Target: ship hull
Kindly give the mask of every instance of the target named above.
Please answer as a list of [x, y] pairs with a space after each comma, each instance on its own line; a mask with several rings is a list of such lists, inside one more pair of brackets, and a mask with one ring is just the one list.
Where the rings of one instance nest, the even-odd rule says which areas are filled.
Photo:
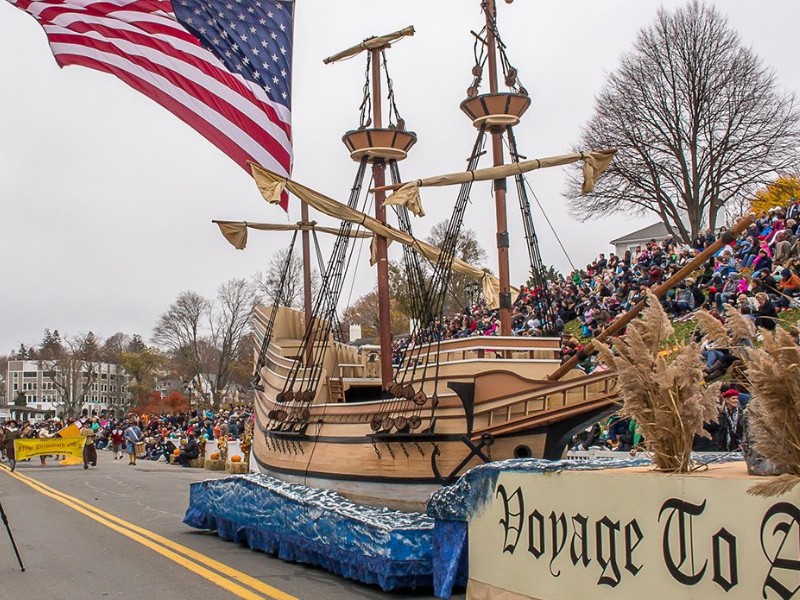
[[[513, 458], [560, 457], [570, 436], [592, 420], [615, 410], [614, 378], [609, 374], [588, 377], [577, 371], [567, 382], [551, 382], [545, 377], [559, 366], [558, 340], [537, 338], [469, 338], [433, 345], [418, 358], [418, 368], [403, 382], [424, 398], [386, 398], [368, 358], [357, 354], [356, 350], [330, 340], [325, 363], [317, 366], [321, 373], [313, 402], [288, 401], [280, 394], [288, 388], [287, 380], [302, 389], [307, 373], [291, 371], [298, 357], [296, 339], [280, 338], [270, 344], [260, 373], [260, 385], [255, 392], [255, 426], [250, 468], [290, 482], [331, 489], [361, 503], [404, 510], [423, 510], [430, 493], [453, 480], [470, 468], [491, 461]], [[438, 378], [431, 377], [434, 368]]]

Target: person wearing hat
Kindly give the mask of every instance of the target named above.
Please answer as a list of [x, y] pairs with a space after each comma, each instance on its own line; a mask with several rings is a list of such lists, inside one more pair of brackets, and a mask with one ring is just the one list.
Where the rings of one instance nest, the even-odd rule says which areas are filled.
[[776, 305], [781, 308], [789, 308], [791, 299], [800, 293], [800, 278], [797, 274], [792, 272], [789, 268], [783, 268], [780, 274], [781, 278], [777, 285], [779, 290], [782, 295], [776, 302]]
[[86, 438], [83, 449], [83, 457], [84, 469], [88, 469], [90, 464], [96, 467], [97, 465], [97, 451], [95, 443], [95, 432], [93, 419], [86, 419], [83, 424], [80, 430], [80, 435]]
[[5, 428], [5, 448], [4, 448], [6, 456], [9, 462], [10, 469], [13, 473], [15, 469], [16, 463], [16, 458], [14, 440], [18, 439], [21, 435], [20, 431], [17, 427], [17, 421], [12, 419], [8, 423]]

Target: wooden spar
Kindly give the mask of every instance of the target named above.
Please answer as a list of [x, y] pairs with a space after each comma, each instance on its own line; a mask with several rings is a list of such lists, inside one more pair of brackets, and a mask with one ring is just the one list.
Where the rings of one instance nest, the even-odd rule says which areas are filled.
[[[375, 242], [376, 248], [377, 275], [379, 310], [379, 333], [382, 389], [387, 391], [393, 382], [392, 337], [389, 292], [387, 241], [384, 236], [376, 236]], [[380, 67], [381, 48], [371, 49], [373, 117], [373, 128], [382, 128], [381, 103]], [[373, 180], [377, 186], [383, 186], [385, 182], [385, 160], [376, 158], [372, 163]], [[374, 199], [376, 219], [386, 225], [385, 192], [377, 192]]]
[[[498, 269], [498, 276], [500, 284], [499, 296], [501, 336], [511, 336], [511, 300], [509, 262], [509, 236], [507, 228], [506, 189], [506, 178], [494, 180], [495, 210], [496, 214]], [[486, 41], [488, 56], [489, 84], [491, 94], [497, 94], [497, 77], [496, 44], [495, 31], [495, 0], [486, 0], [484, 7], [486, 22]], [[493, 166], [498, 166], [504, 164], [503, 148], [503, 128], [491, 128], [492, 144]]]
[[[310, 233], [306, 227], [301, 232], [303, 263], [304, 316], [306, 326], [311, 323], [312, 315], [312, 296], [311, 265], [310, 238]], [[306, 364], [309, 365], [313, 362], [313, 340], [309, 340], [306, 349]], [[309, 223], [309, 210], [306, 202], [301, 201], [301, 220], [305, 223]]]
[[324, 64], [329, 64], [341, 60], [354, 57], [364, 51], [371, 51], [378, 50], [389, 47], [391, 43], [407, 36], [413, 36], [415, 31], [413, 26], [409, 26], [401, 30], [381, 36], [373, 36], [356, 45], [324, 59]]
[[[668, 279], [651, 290], [658, 297], [663, 296], [666, 292], [674, 287], [715, 254], [723, 246], [732, 241], [752, 224], [755, 216], [751, 214], [744, 217], [718, 239]], [[636, 316], [643, 310], [646, 304], [644, 299], [614, 321], [595, 338], [596, 341], [602, 342], [619, 332]], [[562, 364], [558, 369], [547, 377], [551, 380], [558, 380], [577, 365], [581, 361], [595, 352], [593, 339], [578, 353]]]

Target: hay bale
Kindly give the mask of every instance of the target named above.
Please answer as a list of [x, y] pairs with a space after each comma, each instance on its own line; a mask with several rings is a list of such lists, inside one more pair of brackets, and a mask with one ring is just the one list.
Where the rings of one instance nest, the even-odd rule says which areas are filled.
[[244, 474], [249, 472], [249, 463], [240, 462], [236, 463], [228, 462], [225, 466], [226, 473], [235, 474]]
[[204, 465], [205, 470], [218, 471], [225, 471], [225, 461], [222, 459], [218, 459], [214, 460], [210, 459], [206, 459]]
[[193, 459], [189, 461], [189, 466], [193, 468], [204, 468], [205, 460], [204, 458], [200, 457], [196, 458], [198, 459]]

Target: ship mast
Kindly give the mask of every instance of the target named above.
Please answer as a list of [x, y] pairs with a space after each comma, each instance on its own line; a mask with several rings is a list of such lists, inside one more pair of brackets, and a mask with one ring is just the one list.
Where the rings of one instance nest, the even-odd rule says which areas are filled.
[[[362, 123], [358, 130], [347, 132], [343, 138], [354, 160], [360, 161], [366, 158], [371, 164], [374, 187], [383, 187], [385, 183], [386, 160], [396, 161], [405, 158], [408, 150], [417, 140], [413, 133], [405, 131], [404, 124], [396, 113], [390, 81], [387, 74], [387, 86], [391, 103], [390, 108], [398, 118], [397, 124], [391, 122], [391, 111], [388, 127], [384, 129], [382, 110], [381, 60], [385, 60], [384, 52], [396, 41], [414, 34], [414, 27], [409, 27], [393, 33], [369, 38], [358, 44], [325, 59], [326, 64], [353, 57], [365, 51], [369, 53], [369, 80], [362, 106]], [[379, 311], [380, 368], [382, 389], [388, 390], [393, 380], [391, 319], [388, 270], [387, 241], [384, 236], [376, 236], [375, 241]], [[375, 218], [382, 224], [386, 225], [385, 190], [374, 192]], [[368, 120], [364, 121], [364, 108], [371, 102], [372, 110]], [[370, 95], [365, 95], [370, 86]]]
[[[510, 312], [512, 302], [511, 298], [509, 264], [509, 236], [507, 228], [506, 193], [506, 178], [495, 180], [493, 185], [495, 200], [497, 252], [498, 260], [498, 276], [500, 284], [499, 296], [501, 331], [501, 336], [508, 336], [512, 335]], [[486, 44], [488, 55], [489, 94], [497, 94], [498, 90], [497, 75], [497, 43], [495, 35], [495, 21], [496, 13], [494, 0], [482, 0], [482, 7], [485, 14], [486, 24]], [[503, 143], [504, 127], [491, 127], [493, 166], [504, 165]]]

